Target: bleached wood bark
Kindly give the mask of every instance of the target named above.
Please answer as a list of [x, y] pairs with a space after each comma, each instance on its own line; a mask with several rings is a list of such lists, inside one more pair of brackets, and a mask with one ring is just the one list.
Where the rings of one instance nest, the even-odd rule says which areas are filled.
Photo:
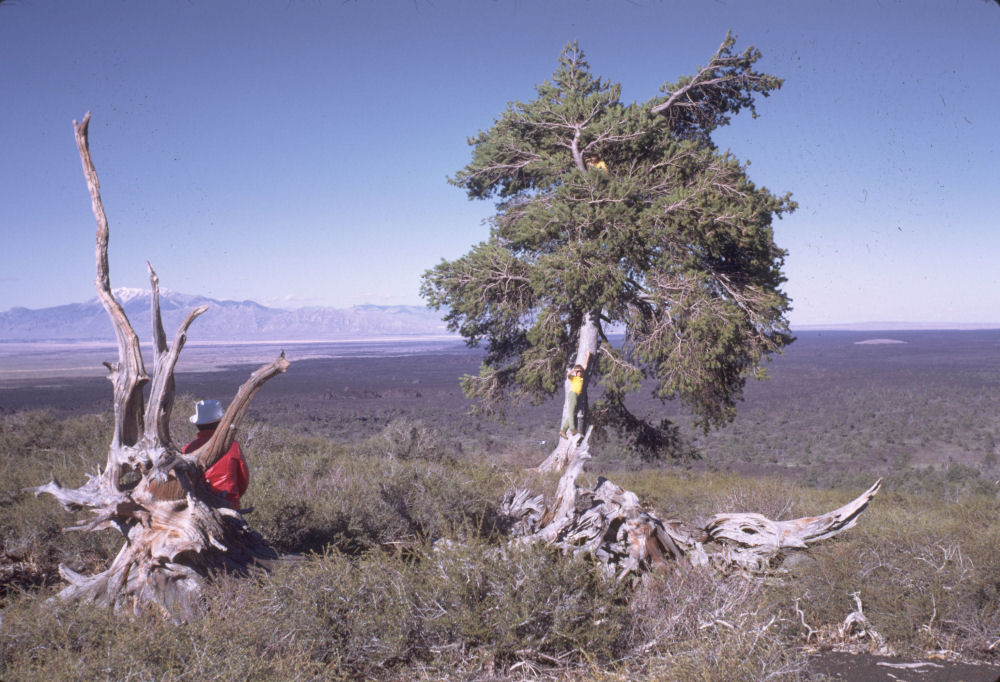
[[[89, 112], [80, 124], [73, 125], [96, 220], [97, 293], [113, 324], [118, 344], [118, 362], [106, 364], [114, 389], [114, 426], [106, 466], [79, 488], [65, 488], [54, 478], [48, 483], [31, 489], [36, 495], [51, 493], [67, 511], [90, 511], [93, 516], [68, 530], [92, 531], [113, 527], [121, 531], [127, 541], [107, 570], [89, 577], [60, 566], [60, 572], [69, 585], [59, 593], [61, 597], [138, 610], [152, 605], [173, 618], [183, 618], [194, 610], [202, 587], [217, 571], [239, 571], [277, 556], [257, 533], [251, 530], [239, 512], [228, 508], [204, 482], [203, 472], [225, 453], [252, 398], [268, 379], [287, 370], [289, 364], [283, 354], [257, 370], [240, 388], [211, 440], [195, 452], [183, 455], [170, 439], [169, 424], [174, 395], [174, 370], [191, 323], [208, 308], [204, 306], [191, 311], [178, 329], [172, 345], [167, 344], [160, 313], [158, 276], [149, 264], [155, 368], [151, 379], [146, 373], [137, 335], [111, 289], [108, 260], [109, 228], [88, 143]], [[126, 472], [139, 475], [138, 484], [122, 485]], [[144, 409], [143, 388], [150, 381], [149, 404]]]
[[[597, 356], [600, 339], [600, 330], [594, 314], [589, 312], [584, 317], [579, 333], [576, 358], [573, 364], [585, 366], [583, 388], [576, 405], [576, 423], [578, 431], [583, 432], [587, 427], [587, 420], [589, 411], [588, 388], [593, 366], [587, 359], [594, 360]], [[548, 456], [537, 468], [542, 472], [551, 472], [563, 470], [568, 465], [573, 439], [560, 436], [554, 448]], [[567, 376], [564, 380], [564, 400], [562, 414], [560, 421], [560, 431], [570, 415], [570, 400], [571, 382]]]
[[659, 518], [653, 511], [643, 507], [635, 494], [601, 477], [592, 490], [578, 487], [576, 482], [589, 455], [589, 429], [586, 437], [577, 436], [570, 440], [570, 460], [560, 480], [552, 503], [546, 506], [543, 495], [534, 496], [522, 489], [508, 491], [499, 509], [510, 521], [511, 534], [523, 542], [543, 542], [575, 553], [584, 552], [594, 557], [620, 578], [684, 562], [695, 567], [709, 567], [723, 571], [738, 569], [754, 572], [762, 572], [775, 567], [790, 553], [836, 535], [852, 527], [881, 486], [881, 479], [855, 499], [839, 508], [821, 515], [784, 521], [774, 521], [753, 512], [716, 514], [702, 525], [693, 525], [679, 520]]

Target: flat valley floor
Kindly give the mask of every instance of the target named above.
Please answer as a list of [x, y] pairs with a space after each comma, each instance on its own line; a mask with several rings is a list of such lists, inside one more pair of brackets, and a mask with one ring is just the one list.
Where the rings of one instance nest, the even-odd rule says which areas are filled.
[[[638, 413], [666, 417], [679, 424], [685, 451], [694, 458], [662, 465], [738, 472], [745, 475], [790, 477], [817, 486], [868, 486], [876, 477], [887, 477], [888, 485], [919, 492], [940, 485], [960, 484], [994, 490], [1000, 477], [1000, 331], [804, 332], [784, 353], [767, 364], [770, 381], [749, 381], [734, 423], [707, 434], [694, 427], [682, 404], [662, 404], [645, 394], [629, 405]], [[458, 386], [461, 375], [478, 373], [481, 352], [452, 339], [436, 340], [327, 344], [285, 344], [291, 370], [267, 383], [255, 400], [247, 419], [295, 428], [303, 433], [356, 441], [377, 434], [396, 419], [418, 420], [437, 431], [451, 448], [496, 452], [510, 462], [531, 467], [551, 449], [560, 412], [559, 398], [512, 407], [502, 422], [477, 416]], [[60, 417], [111, 411], [111, 388], [98, 363], [116, 356], [111, 347], [0, 344], [0, 414], [45, 409]], [[212, 396], [226, 402], [256, 367], [274, 358], [282, 344], [190, 346], [177, 372], [177, 412], [188, 413], [194, 400]], [[904, 662], [828, 652], [817, 657], [814, 671], [838, 680], [1000, 680], [998, 668], [934, 661], [916, 669], [883, 665]], [[612, 435], [596, 442], [593, 470], [631, 469], [649, 465]], [[180, 442], [194, 433], [176, 434]]]
[[[905, 469], [917, 471], [964, 467], [987, 474], [996, 468], [1000, 437], [1000, 330], [979, 331], [803, 332], [789, 348], [766, 365], [770, 380], [749, 380], [734, 423], [706, 434], [693, 426], [683, 403], [661, 403], [646, 392], [629, 401], [632, 411], [659, 420], [666, 417], [679, 425], [684, 453], [696, 457], [684, 465], [726, 469], [746, 474], [791, 476], [816, 484], [857, 484]], [[474, 403], [461, 394], [459, 377], [478, 373], [481, 352], [452, 339], [334, 344], [289, 344], [284, 347], [291, 364], [289, 372], [270, 381], [255, 399], [248, 418], [297, 428], [306, 433], [348, 439], [365, 438], [397, 419], [419, 420], [456, 446], [516, 449], [524, 459], [543, 458], [553, 444], [561, 406], [559, 398], [512, 406], [501, 421], [473, 414]], [[114, 348], [61, 346], [18, 355], [10, 344], [0, 344], [0, 413], [46, 409], [60, 416], [111, 411], [111, 391], [99, 362], [115, 358]], [[273, 359], [281, 344], [188, 346], [177, 371], [177, 411], [190, 410], [189, 401], [211, 396], [226, 402], [255, 368]], [[598, 451], [606, 466], [628, 465], [636, 457], [611, 434]], [[600, 400], [600, 389], [594, 388], [590, 401]]]

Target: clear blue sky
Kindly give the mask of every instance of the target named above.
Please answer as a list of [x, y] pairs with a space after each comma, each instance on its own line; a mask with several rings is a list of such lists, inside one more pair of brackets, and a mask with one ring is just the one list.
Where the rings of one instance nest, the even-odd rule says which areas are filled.
[[92, 298], [94, 223], [70, 124], [92, 110], [91, 145], [111, 226], [112, 286], [146, 287], [145, 260], [151, 259], [167, 289], [281, 306], [419, 303], [419, 275], [442, 258], [456, 258], [487, 235], [488, 202], [472, 202], [444, 180], [470, 159], [466, 138], [489, 126], [510, 100], [532, 99], [535, 85], [551, 76], [563, 44], [578, 38], [595, 73], [621, 83], [625, 101], [646, 100], [663, 84], [705, 63], [731, 27], [740, 48], [753, 44], [763, 52], [761, 68], [786, 79], [784, 88], [715, 138], [751, 165], [751, 177], [777, 192], [791, 191], [801, 209], [776, 224], [776, 241], [789, 252], [786, 267], [793, 325], [865, 321], [1000, 322], [1000, 70], [997, 65], [1000, 7], [980, 0], [923, 0], [860, 2], [687, 1], [365, 0], [191, 1], [163, 2], [6, 0], [0, 14], [0, 307], [43, 307]]

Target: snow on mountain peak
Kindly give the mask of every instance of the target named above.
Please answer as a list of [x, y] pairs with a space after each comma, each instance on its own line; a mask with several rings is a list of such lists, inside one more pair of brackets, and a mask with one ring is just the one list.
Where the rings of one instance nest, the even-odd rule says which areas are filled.
[[[112, 289], [112, 293], [121, 305], [125, 306], [136, 301], [147, 304], [151, 301], [151, 290], [147, 289], [132, 287], [120, 287]], [[159, 290], [161, 304], [165, 304], [172, 301], [179, 304], [185, 304], [195, 301], [206, 301], [211, 300], [204, 297], [185, 294], [169, 289], [161, 287]], [[95, 298], [90, 301], [98, 300]]]
[[[132, 287], [119, 287], [112, 289], [112, 293], [118, 301], [122, 304], [141, 298], [148, 299], [151, 295], [151, 290]], [[161, 288], [161, 295], [165, 292]]]

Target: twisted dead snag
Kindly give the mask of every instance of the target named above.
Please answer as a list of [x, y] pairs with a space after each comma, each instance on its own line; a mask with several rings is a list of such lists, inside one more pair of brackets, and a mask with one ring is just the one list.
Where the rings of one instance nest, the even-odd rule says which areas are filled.
[[[89, 112], [79, 125], [74, 121], [75, 134], [97, 224], [97, 293], [112, 322], [118, 344], [118, 362], [106, 364], [114, 392], [114, 427], [106, 466], [79, 488], [65, 488], [56, 480], [28, 490], [53, 495], [67, 511], [91, 511], [92, 517], [67, 530], [93, 531], [115, 527], [125, 536], [126, 542], [107, 570], [92, 576], [81, 575], [62, 565], [59, 572], [69, 584], [58, 596], [114, 607], [158, 608], [171, 618], [184, 618], [193, 612], [204, 584], [217, 572], [240, 572], [278, 557], [258, 533], [252, 531], [238, 511], [229, 508], [206, 484], [202, 474], [229, 449], [238, 426], [255, 394], [267, 380], [289, 368], [284, 354], [258, 369], [239, 389], [212, 438], [195, 452], [183, 455], [170, 439], [169, 423], [174, 397], [174, 370], [192, 322], [208, 309], [206, 305], [193, 310], [180, 326], [171, 345], [167, 344], [160, 313], [158, 276], [149, 264], [154, 355], [153, 378], [146, 373], [137, 335], [111, 289], [108, 262], [109, 229], [88, 144]], [[144, 387], [149, 384], [149, 404], [144, 407]]]
[[673, 519], [663, 520], [641, 505], [636, 495], [603, 478], [591, 489], [579, 488], [575, 482], [589, 458], [589, 428], [586, 437], [576, 436], [571, 439], [569, 463], [558, 484], [556, 495], [551, 505], [546, 505], [543, 497], [521, 489], [508, 490], [499, 511], [510, 520], [510, 534], [524, 542], [544, 542], [568, 552], [589, 554], [601, 562], [607, 570], [621, 578], [684, 562], [697, 567], [709, 567], [722, 571], [735, 569], [760, 573], [777, 566], [787, 554], [836, 535], [852, 527], [881, 486], [881, 478], [861, 495], [844, 506], [823, 515], [776, 522], [756, 513], [735, 513], [715, 514], [701, 527]]

